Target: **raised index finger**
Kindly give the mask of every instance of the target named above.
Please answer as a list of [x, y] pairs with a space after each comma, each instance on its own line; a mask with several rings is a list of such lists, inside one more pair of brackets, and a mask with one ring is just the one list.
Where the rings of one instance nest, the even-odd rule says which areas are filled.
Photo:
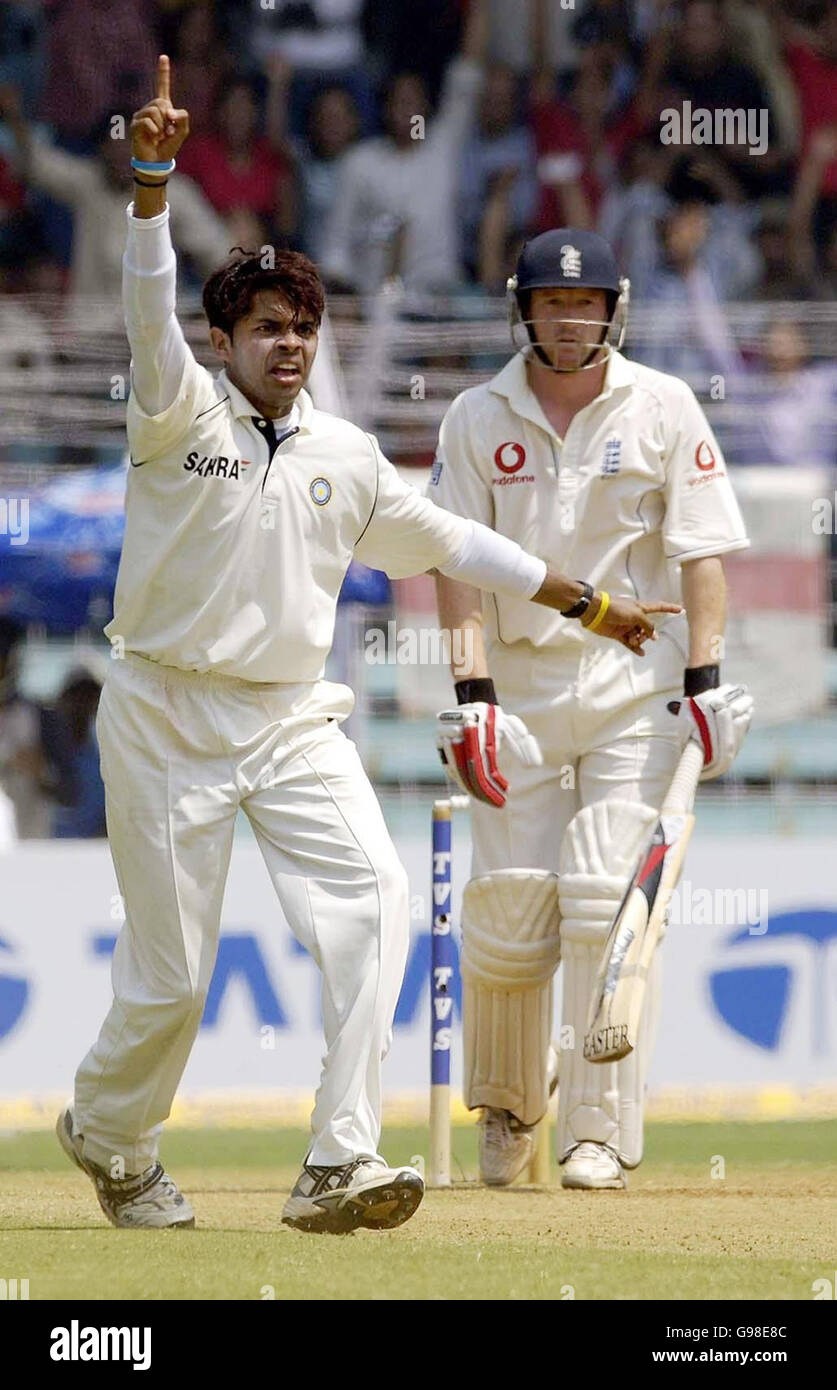
[[168, 102], [171, 100], [170, 87], [170, 61], [168, 55], [162, 54], [158, 56], [157, 73], [157, 89], [156, 96]]

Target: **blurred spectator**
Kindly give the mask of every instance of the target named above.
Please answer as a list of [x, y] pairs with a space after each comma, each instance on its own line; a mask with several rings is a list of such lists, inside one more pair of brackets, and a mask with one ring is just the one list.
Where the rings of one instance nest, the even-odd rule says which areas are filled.
[[815, 466], [834, 467], [837, 463], [837, 366], [832, 362], [813, 362], [803, 323], [781, 315], [769, 322], [760, 355], [749, 365], [739, 359], [738, 370], [728, 384], [729, 402], [735, 406], [732, 426], [728, 428], [730, 456], [735, 463], [794, 467]]
[[572, 33], [576, 42], [586, 48], [595, 48], [597, 61], [606, 65], [611, 74], [611, 105], [623, 105], [633, 93], [637, 84], [637, 73], [641, 62], [640, 13], [643, 7], [628, 0], [588, 0], [586, 6], [573, 20]]
[[825, 269], [825, 261], [819, 262], [817, 247], [828, 248], [837, 229], [837, 196], [828, 194], [826, 188], [830, 170], [837, 167], [837, 123], [830, 126], [822, 126], [812, 133], [799, 169], [793, 192], [790, 214], [793, 262], [798, 275], [812, 279]]
[[[623, 269], [630, 278], [634, 299], [675, 302], [690, 297], [703, 283], [712, 302], [733, 299], [747, 294], [755, 284], [759, 270], [758, 256], [750, 238], [757, 219], [757, 209], [745, 203], [738, 185], [714, 151], [705, 151], [695, 158], [675, 153], [673, 164], [643, 141], [632, 163], [637, 172], [636, 181], [608, 204], [599, 229], [612, 240]], [[664, 187], [660, 187], [659, 174], [669, 169]], [[692, 291], [685, 296], [687, 278]]]
[[99, 767], [99, 751], [95, 728], [95, 720], [101, 689], [99, 682], [83, 667], [68, 673], [56, 703], [56, 733], [62, 744], [63, 782], [60, 804], [53, 813], [51, 831], [53, 838], [91, 838], [105, 836], [105, 795]]
[[554, 226], [570, 225], [593, 228], [604, 190], [614, 177], [617, 154], [623, 143], [618, 121], [608, 121], [610, 82], [603, 62], [594, 50], [589, 50], [571, 79], [566, 100], [545, 94], [543, 82], [538, 83], [531, 117], [538, 150], [537, 172], [541, 187], [541, 197], [536, 226], [542, 231]]
[[[658, 310], [659, 332], [635, 353], [645, 364], [685, 377], [699, 392], [708, 389], [710, 374], [726, 373], [734, 359], [734, 349], [722, 302], [743, 295], [752, 287], [758, 272], [757, 256], [748, 235], [755, 213], [736, 201], [736, 192], [724, 165], [705, 153], [699, 160], [684, 160], [676, 166], [665, 189], [673, 201], [656, 228], [647, 220], [645, 238], [637, 227], [633, 231], [633, 246], [643, 248], [642, 264], [628, 267], [636, 279], [641, 302]], [[718, 201], [719, 192], [726, 192], [727, 201]]]
[[461, 53], [448, 68], [438, 112], [431, 117], [428, 95], [422, 79], [411, 73], [400, 73], [391, 80], [386, 93], [385, 115], [386, 135], [361, 142], [344, 157], [323, 251], [323, 269], [330, 282], [365, 292], [374, 290], [390, 273], [399, 273], [408, 289], [446, 290], [461, 282], [455, 199], [463, 147], [470, 131], [481, 84], [486, 32], [483, 0], [471, 0]]
[[534, 173], [535, 147], [532, 135], [521, 120], [519, 82], [517, 75], [505, 65], [495, 64], [488, 68], [479, 108], [477, 129], [465, 146], [459, 185], [460, 224], [462, 239], [462, 259], [477, 279], [502, 280], [502, 270], [478, 273], [478, 264], [483, 220], [490, 191], [496, 193], [499, 179], [507, 210], [504, 220], [504, 238], [519, 238], [531, 229], [537, 202], [537, 185]]
[[[796, 86], [801, 116], [803, 161], [811, 155], [815, 136], [825, 128], [837, 129], [837, 2], [829, 0], [817, 25], [804, 35], [799, 31], [789, 31], [785, 52], [788, 65]], [[828, 222], [833, 221], [837, 207], [837, 146], [822, 171], [820, 186], [821, 215]], [[819, 228], [823, 240], [828, 236], [827, 228]]]
[[341, 85], [323, 88], [314, 99], [308, 112], [306, 140], [297, 143], [294, 153], [300, 182], [301, 204], [301, 244], [306, 253], [317, 262], [322, 258], [325, 234], [336, 192], [341, 158], [357, 140], [360, 129], [359, 112], [350, 91]]
[[214, 111], [221, 97], [224, 84], [234, 68], [234, 60], [221, 41], [214, 7], [210, 0], [197, 0], [179, 11], [166, 27], [168, 33], [163, 36], [163, 51], [168, 52], [172, 63], [173, 84], [177, 105], [189, 111], [191, 137], [210, 131]]
[[17, 839], [45, 837], [48, 832], [50, 807], [42, 786], [46, 765], [41, 744], [41, 723], [38, 707], [20, 695], [18, 682], [25, 632], [20, 623], [0, 614], [0, 849]]
[[136, 110], [150, 97], [158, 49], [147, 5], [141, 0], [60, 0], [53, 10], [48, 37], [48, 65], [41, 115], [60, 137], [73, 141], [75, 150], [83, 150], [104, 117], [125, 109]]
[[0, 267], [13, 266], [21, 259], [32, 231], [31, 218], [27, 217], [25, 210], [25, 188], [7, 160], [0, 154]]
[[786, 143], [777, 137], [776, 121], [764, 84], [753, 66], [736, 56], [734, 34], [722, 0], [684, 0], [678, 20], [662, 23], [647, 51], [642, 79], [644, 104], [647, 113], [660, 89], [667, 89], [664, 105], [680, 108], [685, 100], [691, 103], [692, 110], [725, 110], [751, 112], [767, 134], [767, 147], [759, 156], [750, 155], [748, 142], [718, 144], [714, 149], [751, 194], [780, 190], [786, 186]]
[[[225, 219], [229, 244], [256, 245], [294, 234], [296, 218], [296, 205], [291, 168], [281, 140], [259, 132], [260, 110], [254, 83], [248, 79], [240, 78], [227, 84], [215, 114], [215, 126], [213, 132], [188, 139], [178, 157], [178, 169], [197, 183], [217, 214]], [[249, 230], [241, 214], [251, 218]]]
[[27, 115], [34, 117], [40, 101], [46, 58], [46, 6], [43, 0], [6, 0], [0, 7], [0, 83], [11, 82], [23, 92]]
[[273, 0], [269, 7], [254, 7], [254, 18], [250, 34], [251, 53], [259, 66], [268, 66], [272, 59], [280, 57], [293, 73], [290, 95], [290, 128], [297, 138], [304, 134], [306, 115], [312, 99], [323, 86], [337, 83], [349, 89], [360, 111], [364, 126], [370, 129], [374, 112], [373, 92], [365, 57], [361, 20], [364, 0]]
[[[122, 257], [125, 244], [125, 214], [132, 192], [127, 139], [111, 139], [111, 118], [106, 116], [92, 136], [97, 155], [90, 157], [72, 155], [36, 135], [22, 116], [18, 94], [13, 87], [0, 88], [0, 117], [5, 116], [16, 143], [19, 174], [25, 181], [71, 207], [74, 221], [70, 290], [73, 296], [120, 297]], [[199, 275], [208, 275], [228, 253], [230, 244], [223, 222], [216, 216], [197, 186], [178, 172], [170, 178], [172, 230], [175, 243], [192, 260]], [[130, 117], [124, 116], [125, 130], [129, 129]]]
[[364, 0], [363, 27], [368, 56], [379, 84], [383, 85], [397, 73], [410, 71], [421, 77], [432, 103], [438, 100], [447, 67], [461, 46], [463, 0], [423, 0], [421, 8], [422, 23], [417, 23], [415, 10], [409, 5], [395, 3], [391, 0]]
[[805, 266], [792, 227], [790, 205], [787, 199], [765, 199], [760, 205], [755, 241], [762, 267], [760, 276], [752, 291], [752, 299], [765, 301], [803, 300], [823, 297], [823, 278], [817, 276], [811, 264]]

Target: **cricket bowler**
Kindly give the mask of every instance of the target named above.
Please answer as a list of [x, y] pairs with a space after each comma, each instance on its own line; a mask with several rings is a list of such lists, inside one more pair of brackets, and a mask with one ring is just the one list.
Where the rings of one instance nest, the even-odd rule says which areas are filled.
[[[156, 96], [132, 118], [131, 141], [135, 194], [128, 211], [122, 300], [132, 357], [127, 426], [130, 453], [125, 534], [109, 636], [113, 656], [97, 718], [110, 847], [126, 914], [113, 959], [113, 1003], [95, 1043], [77, 1070], [73, 1103], [59, 1117], [58, 1134], [66, 1153], [91, 1177], [107, 1219], [120, 1228], [193, 1226], [194, 1210], [157, 1159], [160, 1134], [196, 1036], [216, 958], [222, 902], [239, 806], [247, 813], [287, 922], [321, 969], [325, 1056], [313, 1114], [311, 1146], [281, 1219], [305, 1231], [395, 1228], [412, 1216], [423, 1195], [422, 1177], [410, 1167], [389, 1168], [379, 1153], [382, 1060], [388, 1049], [409, 939], [408, 883], [356, 750], [339, 728], [354, 704], [350, 689], [323, 680], [341, 585], [352, 556], [397, 577], [437, 569], [525, 604], [530, 597], [559, 610], [578, 602], [585, 586], [556, 574], [514, 542], [441, 509], [402, 481], [370, 435], [315, 407], [305, 388], [317, 348], [324, 293], [314, 265], [299, 253], [277, 251], [270, 269], [255, 252], [234, 255], [209, 277], [202, 294], [213, 348], [225, 366], [215, 378], [194, 360], [175, 314], [176, 259], [170, 238], [165, 183], [188, 131], [188, 113], [171, 104], [169, 59], [159, 57]], [[606, 633], [638, 654], [653, 631], [647, 613], [672, 611], [671, 603], [608, 602], [597, 592], [589, 612]]]
[[[726, 602], [723, 556], [749, 544], [720, 450], [691, 388], [678, 378], [629, 362], [621, 353], [629, 291], [607, 242], [592, 232], [562, 227], [537, 236], [524, 247], [509, 291], [516, 354], [492, 380], [459, 394], [444, 417], [427, 495], [454, 514], [480, 522], [608, 594], [659, 594], [686, 609], [661, 615], [644, 663], [602, 637], [584, 617], [588, 593], [562, 613], [548, 612], [500, 592], [482, 595], [456, 575], [437, 576], [440, 624], [472, 637], [473, 666], [455, 685], [459, 708], [441, 713], [437, 742], [455, 780], [472, 796], [473, 873], [463, 904], [464, 1101], [480, 1115], [480, 1170], [486, 1184], [507, 1185], [525, 1168], [556, 1077], [559, 1086], [557, 1152], [565, 1188], [621, 1188], [642, 1157], [644, 1088], [659, 1000], [659, 951], [651, 969], [636, 1049], [621, 1062], [594, 1065], [582, 1053], [591, 996], [607, 934], [688, 737], [702, 740], [705, 779], [730, 768], [750, 721], [752, 702], [744, 688], [723, 683], [720, 671]], [[507, 750], [479, 765], [462, 763], [461, 745], [477, 726], [497, 727], [511, 715], [521, 721], [540, 747], [543, 761], [510, 767]], [[552, 976], [563, 961], [563, 1012], [559, 1049], [551, 1045]]]

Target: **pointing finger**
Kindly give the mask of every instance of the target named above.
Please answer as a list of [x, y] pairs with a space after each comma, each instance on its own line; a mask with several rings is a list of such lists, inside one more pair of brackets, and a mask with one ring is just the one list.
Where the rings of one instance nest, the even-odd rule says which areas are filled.
[[158, 56], [157, 73], [157, 97], [165, 101], [170, 103], [171, 98], [170, 83], [170, 61], [168, 55], [162, 54]]
[[645, 602], [640, 601], [639, 605], [645, 613], [679, 613], [683, 611], [682, 606], [674, 603], [661, 601]]

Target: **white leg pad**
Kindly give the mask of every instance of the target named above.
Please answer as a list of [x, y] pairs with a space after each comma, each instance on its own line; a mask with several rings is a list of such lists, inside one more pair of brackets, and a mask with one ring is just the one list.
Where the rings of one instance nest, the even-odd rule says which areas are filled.
[[557, 1151], [561, 1162], [577, 1144], [589, 1140], [610, 1146], [626, 1167], [636, 1166], [642, 1158], [643, 1096], [650, 1042], [645, 1035], [655, 1024], [657, 1008], [656, 990], [651, 976], [658, 976], [658, 968], [650, 972], [640, 1044], [628, 1058], [613, 1064], [593, 1064], [583, 1058], [583, 1040], [601, 956], [611, 925], [636, 866], [637, 859], [658, 818], [658, 811], [641, 803], [604, 800], [582, 809], [568, 826], [559, 860], [562, 959], [564, 968], [562, 1038], [568, 1037], [572, 1044], [560, 1053]]
[[553, 979], [560, 957], [560, 924], [557, 874], [539, 870], [514, 869], [499, 871], [470, 880], [463, 893], [461, 970], [463, 982], [464, 1081], [465, 1104], [470, 1108], [485, 1106], [509, 1110], [525, 1125], [535, 1124], [546, 1111], [548, 1099], [547, 1057], [551, 1038]]

